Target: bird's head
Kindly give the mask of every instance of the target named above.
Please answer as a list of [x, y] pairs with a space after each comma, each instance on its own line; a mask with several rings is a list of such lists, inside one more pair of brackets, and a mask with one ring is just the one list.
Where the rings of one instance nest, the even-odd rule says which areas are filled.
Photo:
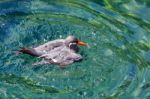
[[87, 46], [88, 44], [82, 41], [81, 41], [75, 37], [73, 36], [68, 36], [65, 40], [65, 42], [66, 46], [67, 46], [72, 49], [76, 50], [78, 47], [78, 45], [83, 46]]

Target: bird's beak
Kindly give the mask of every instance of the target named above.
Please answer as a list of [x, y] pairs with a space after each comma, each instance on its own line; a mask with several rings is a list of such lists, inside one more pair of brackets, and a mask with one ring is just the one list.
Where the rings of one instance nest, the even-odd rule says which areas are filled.
[[77, 44], [81, 46], [87, 46], [88, 44], [82, 41], [78, 40], [78, 43]]

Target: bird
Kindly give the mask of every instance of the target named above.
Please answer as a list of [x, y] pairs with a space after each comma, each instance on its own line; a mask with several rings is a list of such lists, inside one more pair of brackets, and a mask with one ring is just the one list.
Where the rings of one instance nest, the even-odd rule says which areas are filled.
[[44, 44], [40, 45], [36, 47], [30, 48], [25, 48], [23, 47], [18, 51], [19, 53], [28, 54], [32, 56], [38, 57], [39, 58], [43, 58], [43, 60], [39, 62], [36, 62], [32, 65], [36, 65], [51, 64], [55, 64], [61, 66], [63, 66], [71, 64], [75, 62], [78, 62], [82, 60], [83, 59], [81, 55], [79, 53], [78, 55], [79, 47], [78, 45], [83, 46], [88, 46], [88, 43], [86, 43], [82, 41], [81, 41], [77, 38], [74, 36], [71, 35], [69, 36], [64, 39], [58, 39], [51, 41], [48, 42]]

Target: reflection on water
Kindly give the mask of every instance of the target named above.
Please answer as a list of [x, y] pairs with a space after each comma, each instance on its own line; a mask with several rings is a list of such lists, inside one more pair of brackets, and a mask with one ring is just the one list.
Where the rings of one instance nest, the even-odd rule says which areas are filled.
[[[50, 0], [30, 0], [32, 1], [25, 0], [21, 1], [13, 0], [2, 0], [0, 3], [0, 54], [1, 58], [0, 63], [0, 98], [7, 98], [46, 98], [50, 97], [57, 98], [96, 98], [144, 98], [148, 99], [150, 96], [150, 73], [149, 69], [150, 61], [150, 22], [150, 2], [147, 0], [128, 0], [124, 1], [118, 0], [113, 1], [111, 0], [57, 0], [54, 1]], [[35, 46], [57, 38], [64, 38], [68, 35], [74, 35], [89, 43], [90, 48], [84, 48], [82, 47], [80, 52], [84, 59], [82, 62], [70, 65], [65, 69], [61, 69], [57, 66], [51, 65], [33, 66], [30, 64], [40, 60], [27, 55], [16, 56], [15, 51], [23, 46], [28, 47]]]

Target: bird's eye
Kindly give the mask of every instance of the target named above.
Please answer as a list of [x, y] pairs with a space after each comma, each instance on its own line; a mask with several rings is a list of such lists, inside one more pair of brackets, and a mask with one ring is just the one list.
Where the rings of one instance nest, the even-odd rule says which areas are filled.
[[75, 43], [78, 43], [78, 40], [76, 40]]

